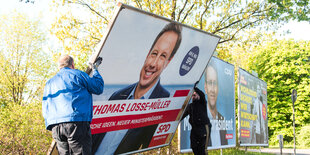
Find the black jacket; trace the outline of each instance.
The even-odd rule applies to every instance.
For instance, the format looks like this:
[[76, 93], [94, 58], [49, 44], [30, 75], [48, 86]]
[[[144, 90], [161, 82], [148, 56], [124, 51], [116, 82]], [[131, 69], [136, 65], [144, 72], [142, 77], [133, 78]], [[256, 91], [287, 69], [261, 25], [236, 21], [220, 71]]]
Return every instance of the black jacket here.
[[206, 134], [205, 125], [208, 125], [210, 129], [211, 128], [211, 124], [209, 118], [208, 119], [207, 109], [206, 104], [207, 106], [207, 101], [206, 101], [204, 93], [196, 87], [194, 88], [196, 92], [200, 97], [200, 99], [198, 100], [193, 101], [193, 103], [189, 104], [186, 109], [183, 115], [182, 119], [183, 119], [188, 115], [190, 115], [189, 122], [190, 123], [192, 127], [192, 131], [191, 132], [196, 134], [199, 135], [204, 135]]

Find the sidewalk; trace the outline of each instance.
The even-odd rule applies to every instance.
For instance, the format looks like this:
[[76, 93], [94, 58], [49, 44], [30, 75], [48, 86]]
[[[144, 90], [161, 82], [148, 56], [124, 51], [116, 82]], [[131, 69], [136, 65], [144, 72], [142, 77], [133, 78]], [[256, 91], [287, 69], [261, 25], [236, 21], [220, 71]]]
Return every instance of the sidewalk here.
[[[247, 151], [252, 152], [256, 152], [269, 153], [280, 154], [280, 149], [278, 148], [279, 149], [273, 148], [262, 148], [261, 150], [257, 149], [249, 149], [248, 147]], [[296, 149], [296, 155], [310, 155], [310, 149]], [[282, 154], [285, 155], [293, 155], [294, 153], [294, 149], [292, 149], [294, 148], [290, 149], [284, 148], [286, 149], [282, 149]]]

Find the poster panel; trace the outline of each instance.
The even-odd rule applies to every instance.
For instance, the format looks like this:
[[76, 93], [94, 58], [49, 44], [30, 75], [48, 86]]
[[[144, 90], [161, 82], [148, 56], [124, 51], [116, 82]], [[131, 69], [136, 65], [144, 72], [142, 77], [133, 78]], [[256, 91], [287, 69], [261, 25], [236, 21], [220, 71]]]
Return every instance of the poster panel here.
[[93, 119], [91, 125], [91, 131], [93, 135], [93, 152], [96, 154], [126, 154], [139, 152], [148, 150], [153, 148], [165, 146], [169, 144], [177, 128], [180, 118], [186, 106], [191, 95], [194, 83], [199, 80], [208, 61], [211, 57], [215, 49], [220, 38], [202, 31], [198, 30], [140, 10], [120, 3], [114, 19], [110, 26], [109, 30], [103, 41], [101, 48], [96, 57], [102, 57], [103, 61], [98, 70], [103, 77], [105, 84], [103, 95], [93, 95]]
[[240, 146], [268, 146], [268, 126], [267, 103], [267, 83], [244, 70], [239, 67], [239, 72], [238, 93], [239, 103], [238, 107], [238, 111], [239, 140]]
[[[235, 107], [234, 88], [234, 66], [222, 60], [215, 57], [212, 57], [204, 73], [197, 86], [201, 90], [205, 93], [207, 101], [207, 113], [212, 125], [211, 131], [210, 140], [208, 144], [208, 149], [215, 149], [232, 147], [236, 147]], [[192, 152], [190, 145], [190, 138], [191, 126], [189, 123], [189, 115], [180, 123], [179, 130], [179, 138], [180, 142], [179, 144], [180, 152]]]

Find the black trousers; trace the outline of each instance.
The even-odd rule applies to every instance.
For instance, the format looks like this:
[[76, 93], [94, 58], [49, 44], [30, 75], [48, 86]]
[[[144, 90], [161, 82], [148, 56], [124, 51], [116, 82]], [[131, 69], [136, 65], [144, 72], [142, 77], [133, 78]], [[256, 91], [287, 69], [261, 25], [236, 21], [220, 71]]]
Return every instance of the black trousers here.
[[206, 137], [204, 136], [200, 137], [196, 137], [195, 135], [195, 137], [191, 136], [191, 147], [193, 151], [194, 154], [197, 155], [205, 155], [205, 151]]
[[78, 155], [90, 155], [91, 153], [92, 142], [91, 137], [90, 123], [88, 122], [70, 122], [66, 123], [62, 123], [55, 125], [52, 129], [52, 135], [55, 140], [57, 144], [57, 148], [60, 155], [67, 155], [71, 154]]
[[204, 155], [208, 154], [208, 152], [205, 147], [207, 146], [207, 142], [209, 141], [210, 131], [210, 126], [206, 128], [204, 127], [200, 127], [200, 128], [205, 130], [206, 131], [204, 135], [204, 133], [194, 132], [198, 130], [193, 131], [193, 129], [192, 129], [190, 137], [191, 145], [191, 147], [193, 151], [194, 155]]

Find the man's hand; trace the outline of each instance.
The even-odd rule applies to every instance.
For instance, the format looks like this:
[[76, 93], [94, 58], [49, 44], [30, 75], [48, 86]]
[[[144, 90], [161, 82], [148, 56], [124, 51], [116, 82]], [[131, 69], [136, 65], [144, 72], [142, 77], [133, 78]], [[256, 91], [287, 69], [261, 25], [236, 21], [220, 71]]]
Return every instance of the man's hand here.
[[90, 63], [90, 64], [92, 68], [92, 69], [97, 70], [98, 70], [99, 65], [101, 64], [103, 59], [101, 58], [103, 57], [98, 57], [94, 63]]

